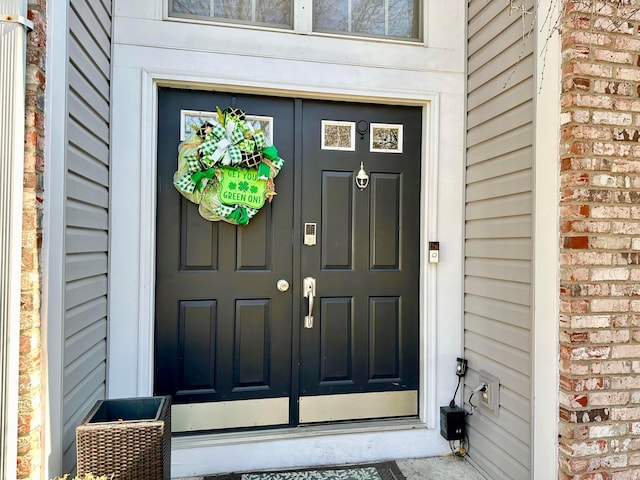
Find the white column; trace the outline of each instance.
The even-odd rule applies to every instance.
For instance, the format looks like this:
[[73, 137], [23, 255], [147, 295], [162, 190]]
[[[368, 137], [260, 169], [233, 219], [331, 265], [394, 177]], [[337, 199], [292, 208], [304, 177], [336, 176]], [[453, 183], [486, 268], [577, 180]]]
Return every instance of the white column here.
[[26, 0], [0, 0], [0, 106], [0, 192], [0, 479], [16, 478], [19, 338], [21, 277], [22, 208], [24, 153], [24, 125], [26, 49]]
[[44, 203], [42, 261], [41, 336], [43, 347], [43, 404], [43, 443], [42, 478], [48, 479], [67, 473], [62, 471], [63, 417], [63, 394], [64, 336], [63, 332], [65, 269], [65, 226], [67, 141], [68, 55], [67, 44], [69, 0], [48, 0], [47, 5], [47, 57], [45, 101], [45, 146]]
[[538, 0], [535, 27], [537, 34], [536, 51], [536, 89], [534, 93], [536, 106], [535, 131], [535, 157], [534, 166], [535, 186], [534, 229], [534, 318], [532, 423], [533, 427], [532, 450], [533, 480], [557, 479], [558, 463], [557, 437], [558, 409], [559, 343], [558, 335], [559, 289], [558, 207], [560, 107], [560, 41], [556, 23], [560, 15], [560, 2], [553, 0]]

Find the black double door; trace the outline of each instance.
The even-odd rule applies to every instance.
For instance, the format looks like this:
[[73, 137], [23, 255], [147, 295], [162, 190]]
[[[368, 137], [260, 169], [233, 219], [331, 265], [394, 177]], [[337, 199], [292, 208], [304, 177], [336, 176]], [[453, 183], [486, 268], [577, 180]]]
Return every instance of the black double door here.
[[[255, 427], [417, 415], [419, 359], [419, 321], [421, 110], [417, 108], [241, 95], [163, 88], [159, 91], [157, 189], [155, 343], [155, 395], [173, 395], [174, 430], [183, 431]], [[181, 111], [211, 111], [231, 105], [237, 106], [250, 115], [272, 119], [269, 135], [286, 163], [275, 181], [277, 195], [245, 227], [201, 219], [197, 206], [181, 196], [172, 185], [181, 128]], [[368, 176], [368, 185], [362, 190], [354, 183], [361, 166]], [[388, 150], [381, 136], [386, 133], [397, 134]], [[371, 131], [378, 135], [372, 146]]]

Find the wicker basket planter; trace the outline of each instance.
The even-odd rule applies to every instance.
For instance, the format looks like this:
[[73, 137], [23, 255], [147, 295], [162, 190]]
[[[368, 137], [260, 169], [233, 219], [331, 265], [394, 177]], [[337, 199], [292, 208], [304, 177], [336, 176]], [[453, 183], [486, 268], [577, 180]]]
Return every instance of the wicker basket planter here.
[[111, 476], [116, 480], [170, 480], [171, 416], [171, 396], [166, 397], [150, 397], [106, 400], [98, 401], [82, 422], [76, 429], [77, 471], [79, 476], [87, 474]]

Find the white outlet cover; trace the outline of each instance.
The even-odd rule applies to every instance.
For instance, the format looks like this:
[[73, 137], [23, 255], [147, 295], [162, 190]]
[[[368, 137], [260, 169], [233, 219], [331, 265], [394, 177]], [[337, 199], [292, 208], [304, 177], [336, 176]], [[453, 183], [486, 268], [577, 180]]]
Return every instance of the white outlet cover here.
[[498, 417], [499, 413], [500, 383], [498, 378], [481, 369], [479, 372], [479, 383], [485, 383], [487, 386], [487, 390], [480, 395], [480, 407], [485, 411]]

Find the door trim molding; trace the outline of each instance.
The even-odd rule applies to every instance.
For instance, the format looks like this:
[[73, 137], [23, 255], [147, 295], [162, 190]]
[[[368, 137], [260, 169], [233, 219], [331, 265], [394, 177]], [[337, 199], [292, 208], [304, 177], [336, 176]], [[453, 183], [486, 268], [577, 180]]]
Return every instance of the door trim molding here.
[[[157, 127], [142, 129], [140, 156], [143, 170], [147, 172], [151, 181], [140, 182], [140, 222], [139, 265], [140, 279], [138, 297], [138, 332], [139, 338], [137, 396], [147, 396], [153, 394], [155, 297], [156, 218], [157, 174]], [[142, 125], [157, 125], [158, 109], [158, 85], [154, 76], [143, 70], [142, 75], [142, 93], [143, 104], [148, 108], [142, 108]]]
[[[157, 88], [161, 86], [203, 89], [276, 96], [387, 104], [399, 104], [423, 107], [421, 215], [420, 328], [420, 386], [418, 404], [419, 417], [427, 428], [437, 427], [437, 394], [439, 389], [437, 372], [436, 285], [437, 271], [435, 265], [427, 262], [427, 240], [437, 238], [438, 160], [440, 105], [440, 93], [422, 93], [368, 89], [323, 90], [316, 88], [302, 89], [294, 84], [257, 85], [242, 80], [232, 84], [207, 77], [157, 70], [140, 70], [140, 84], [123, 87], [120, 95], [137, 97], [136, 88], [140, 88], [140, 117], [123, 126], [114, 122], [114, 145], [127, 144], [129, 149], [138, 143], [126, 132], [138, 130], [140, 166], [130, 166], [127, 172], [117, 172], [115, 164], [111, 174], [122, 180], [113, 184], [112, 202], [120, 203], [118, 210], [139, 211], [138, 221], [131, 222], [126, 241], [115, 230], [111, 238], [112, 245], [127, 244], [137, 252], [137, 264], [129, 265], [118, 272], [118, 278], [129, 279], [121, 284], [113, 281], [110, 296], [112, 327], [110, 333], [109, 357], [112, 366], [109, 370], [109, 397], [152, 395], [153, 389], [155, 254], [156, 164], [156, 129], [147, 126], [157, 125]], [[137, 318], [121, 319], [121, 324], [115, 324], [114, 305], [120, 302], [129, 303], [128, 310], [137, 310]], [[131, 357], [131, 351], [137, 352], [137, 364], [134, 369], [122, 362]], [[118, 258], [117, 248], [111, 248], [112, 264], [125, 265], [125, 260]], [[130, 69], [128, 74], [114, 75], [121, 83], [131, 79]], [[136, 325], [138, 338], [128, 338], [132, 322]], [[132, 200], [131, 193], [134, 185], [140, 190], [140, 197]], [[123, 379], [123, 371], [127, 371], [127, 378]], [[425, 389], [428, 381], [432, 388]]]

